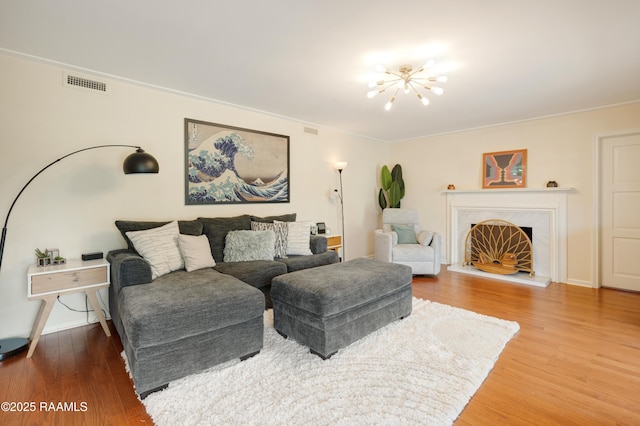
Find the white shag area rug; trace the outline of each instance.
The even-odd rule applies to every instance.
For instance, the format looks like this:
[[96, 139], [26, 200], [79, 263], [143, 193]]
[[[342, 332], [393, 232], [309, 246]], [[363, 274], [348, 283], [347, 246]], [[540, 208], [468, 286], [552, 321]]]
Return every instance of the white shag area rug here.
[[488, 375], [506, 344], [519, 330], [519, 324], [432, 302], [413, 298], [413, 313], [406, 319], [392, 323], [343, 349], [325, 361], [291, 339], [285, 339], [273, 329], [273, 314], [271, 310], [265, 312], [264, 348], [258, 355], [243, 362], [234, 360], [200, 373], [172, 382], [167, 389], [150, 395], [142, 401], [156, 425], [340, 425], [451, 425]]

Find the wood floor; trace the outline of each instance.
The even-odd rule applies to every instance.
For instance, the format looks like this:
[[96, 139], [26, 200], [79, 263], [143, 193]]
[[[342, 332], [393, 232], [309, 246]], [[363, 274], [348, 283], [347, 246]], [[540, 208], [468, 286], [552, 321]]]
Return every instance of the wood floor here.
[[[605, 289], [598, 290], [553, 283], [546, 289], [504, 283], [443, 271], [437, 278], [417, 277], [413, 281], [414, 296], [517, 322], [521, 328], [518, 334], [510, 341], [487, 379], [458, 418], [456, 425], [640, 425], [640, 295]], [[0, 402], [36, 403], [35, 412], [0, 412], [0, 425], [153, 425], [152, 421], [136, 397], [120, 357], [122, 346], [110, 322], [113, 337], [107, 338], [98, 324], [43, 336], [31, 360], [23, 354], [0, 363]], [[76, 411], [63, 412], [59, 401]]]

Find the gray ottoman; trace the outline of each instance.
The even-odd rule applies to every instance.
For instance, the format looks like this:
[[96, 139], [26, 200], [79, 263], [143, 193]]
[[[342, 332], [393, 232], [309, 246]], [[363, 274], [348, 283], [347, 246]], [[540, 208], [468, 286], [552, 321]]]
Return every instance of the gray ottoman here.
[[293, 338], [301, 344], [309, 347], [312, 352], [326, 359], [342, 348], [397, 319], [409, 316], [412, 309], [411, 267], [361, 258], [340, 263], [288, 273], [274, 278], [272, 282], [271, 296], [273, 301], [275, 329], [283, 336]]

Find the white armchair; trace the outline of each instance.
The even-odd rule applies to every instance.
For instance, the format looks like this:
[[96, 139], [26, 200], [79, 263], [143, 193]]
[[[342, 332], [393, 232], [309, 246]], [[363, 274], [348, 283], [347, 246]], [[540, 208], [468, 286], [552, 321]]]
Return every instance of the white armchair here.
[[414, 210], [398, 208], [388, 208], [383, 210], [383, 229], [374, 230], [374, 245], [375, 259], [388, 262], [403, 264], [411, 267], [413, 275], [436, 275], [440, 272], [441, 244], [441, 236], [434, 232], [421, 230], [418, 223], [418, 213]]

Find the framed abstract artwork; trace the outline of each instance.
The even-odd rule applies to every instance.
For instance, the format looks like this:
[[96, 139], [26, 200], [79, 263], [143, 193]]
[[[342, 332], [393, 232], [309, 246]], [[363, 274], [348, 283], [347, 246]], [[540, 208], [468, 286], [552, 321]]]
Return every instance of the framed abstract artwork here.
[[483, 154], [483, 174], [482, 189], [501, 188], [526, 188], [526, 175], [527, 153], [526, 149], [520, 150], [516, 150], [486, 153]]
[[214, 204], [267, 203], [290, 203], [289, 178], [289, 136], [270, 133], [185, 118], [184, 124], [185, 146], [185, 205]]

